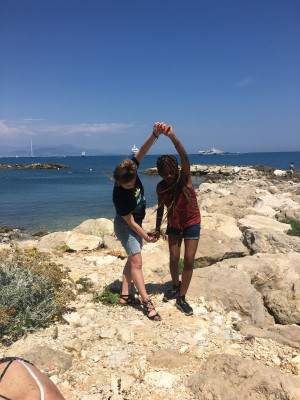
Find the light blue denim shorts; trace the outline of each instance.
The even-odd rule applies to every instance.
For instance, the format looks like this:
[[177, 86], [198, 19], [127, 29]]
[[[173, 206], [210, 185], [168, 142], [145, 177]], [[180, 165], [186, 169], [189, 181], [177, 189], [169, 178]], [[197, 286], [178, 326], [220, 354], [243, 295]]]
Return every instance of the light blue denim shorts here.
[[[125, 250], [128, 256], [134, 254], [141, 252], [143, 241], [142, 237], [132, 230], [125, 221], [120, 215], [116, 214], [114, 221], [114, 229], [116, 236], [121, 243]], [[136, 223], [142, 227], [142, 221], [136, 221]]]

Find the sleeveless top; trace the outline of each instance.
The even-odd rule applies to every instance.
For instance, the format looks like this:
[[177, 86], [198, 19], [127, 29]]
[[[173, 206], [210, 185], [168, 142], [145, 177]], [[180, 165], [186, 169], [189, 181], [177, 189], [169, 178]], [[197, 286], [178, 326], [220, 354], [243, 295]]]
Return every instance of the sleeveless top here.
[[[191, 202], [188, 201], [181, 190], [175, 202], [175, 206], [174, 208], [167, 217], [169, 225], [174, 228], [178, 229], [182, 232], [186, 228], [193, 225], [201, 222], [200, 210], [198, 206], [197, 199], [194, 187], [189, 187], [185, 186], [190, 196]], [[167, 208], [171, 205], [173, 198], [172, 194], [167, 191], [168, 188], [165, 181], [161, 181], [157, 186], [158, 196], [159, 203], [163, 203]]]

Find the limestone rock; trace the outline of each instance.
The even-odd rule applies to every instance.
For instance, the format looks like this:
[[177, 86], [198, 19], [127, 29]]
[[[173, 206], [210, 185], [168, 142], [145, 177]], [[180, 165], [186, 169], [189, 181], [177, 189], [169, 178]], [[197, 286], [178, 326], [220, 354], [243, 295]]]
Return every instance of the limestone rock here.
[[88, 235], [92, 235], [102, 237], [105, 235], [113, 235], [114, 231], [113, 223], [111, 220], [104, 218], [99, 218], [97, 219], [91, 219], [83, 221], [81, 224], [74, 228], [72, 232], [80, 233], [83, 234]]
[[178, 368], [182, 367], [190, 362], [190, 358], [186, 356], [181, 354], [175, 350], [173, 349], [160, 349], [148, 357], [148, 361], [153, 367], [158, 368], [165, 368], [169, 369]]
[[67, 371], [72, 365], [72, 356], [64, 352], [58, 351], [46, 346], [42, 347], [41, 346], [37, 346], [22, 354], [23, 358], [33, 363], [37, 367], [42, 370], [44, 370], [52, 366], [53, 368], [63, 372]]
[[210, 356], [202, 367], [201, 372], [190, 379], [189, 385], [196, 399], [202, 400], [211, 399], [234, 400], [251, 400], [289, 399], [297, 400], [300, 396], [300, 383], [294, 378], [285, 375], [272, 367], [268, 367], [248, 359], [232, 355], [217, 355]]
[[238, 220], [239, 228], [243, 231], [247, 229], [258, 230], [262, 230], [269, 229], [280, 232], [285, 232], [285, 233], [290, 229], [290, 225], [289, 224], [281, 223], [271, 218], [265, 217], [266, 216], [254, 215], [247, 215], [247, 216], [243, 218]]
[[281, 253], [296, 252], [300, 252], [300, 238], [298, 237], [290, 236], [280, 232], [269, 229], [263, 230], [257, 230], [245, 229], [243, 236], [244, 238], [243, 243], [250, 249], [250, 254], [263, 253]]
[[37, 246], [39, 250], [44, 250], [51, 249], [55, 250], [56, 249], [65, 246], [69, 236], [69, 232], [55, 232], [41, 238], [37, 243]]
[[87, 250], [94, 250], [100, 247], [102, 240], [99, 236], [83, 234], [72, 231], [70, 235], [67, 239], [66, 241], [66, 245], [72, 250], [78, 251]]
[[195, 269], [188, 293], [189, 297], [196, 298], [203, 295], [207, 301], [220, 301], [227, 311], [235, 311], [239, 314], [251, 320], [254, 324], [263, 325], [272, 322], [264, 307], [262, 299], [260, 295], [251, 284], [250, 279], [246, 274], [240, 271], [230, 268], [212, 266], [204, 268]]
[[237, 225], [237, 221], [232, 217], [225, 215], [217, 213], [208, 213], [204, 212], [201, 216], [201, 225], [202, 233], [204, 229], [205, 230], [215, 230], [222, 234], [224, 234], [230, 238], [235, 238], [239, 239], [242, 237], [242, 233], [239, 229]]
[[222, 232], [218, 232], [217, 230], [202, 230], [200, 240], [198, 247], [195, 257], [195, 260], [199, 261], [200, 266], [208, 266], [213, 264], [217, 262], [228, 258], [243, 257], [249, 254], [249, 251], [238, 238], [231, 238]]
[[164, 371], [159, 371], [161, 372], [150, 372], [146, 373], [144, 379], [147, 383], [160, 388], [172, 388], [175, 381], [176, 381], [177, 377], [174, 375]]

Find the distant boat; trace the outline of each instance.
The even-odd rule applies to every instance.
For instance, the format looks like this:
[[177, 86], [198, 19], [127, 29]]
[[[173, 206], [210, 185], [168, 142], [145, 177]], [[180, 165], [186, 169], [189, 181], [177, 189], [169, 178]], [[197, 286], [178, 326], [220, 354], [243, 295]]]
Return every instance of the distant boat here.
[[30, 156], [33, 164], [33, 159], [34, 157], [33, 152], [32, 139], [31, 142], [31, 155]]
[[81, 157], [85, 157], [86, 155], [87, 154], [83, 151], [81, 154]]
[[134, 155], [140, 150], [134, 145], [136, 144], [134, 144], [131, 150], [132, 155]]
[[229, 153], [215, 148], [213, 147], [209, 150], [201, 150], [197, 152], [201, 155], [210, 155], [223, 154], [227, 154]]

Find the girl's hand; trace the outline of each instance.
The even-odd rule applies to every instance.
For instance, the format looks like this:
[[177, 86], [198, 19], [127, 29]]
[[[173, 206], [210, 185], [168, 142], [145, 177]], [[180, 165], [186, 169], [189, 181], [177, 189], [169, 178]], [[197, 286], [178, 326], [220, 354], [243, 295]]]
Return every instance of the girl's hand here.
[[162, 122], [157, 122], [154, 124], [153, 131], [157, 137], [158, 136], [159, 136], [164, 133], [165, 128], [166, 130], [167, 125]]
[[163, 134], [168, 137], [172, 137], [170, 136], [174, 135], [173, 127], [170, 125], [165, 125], [165, 127], [163, 131]]

